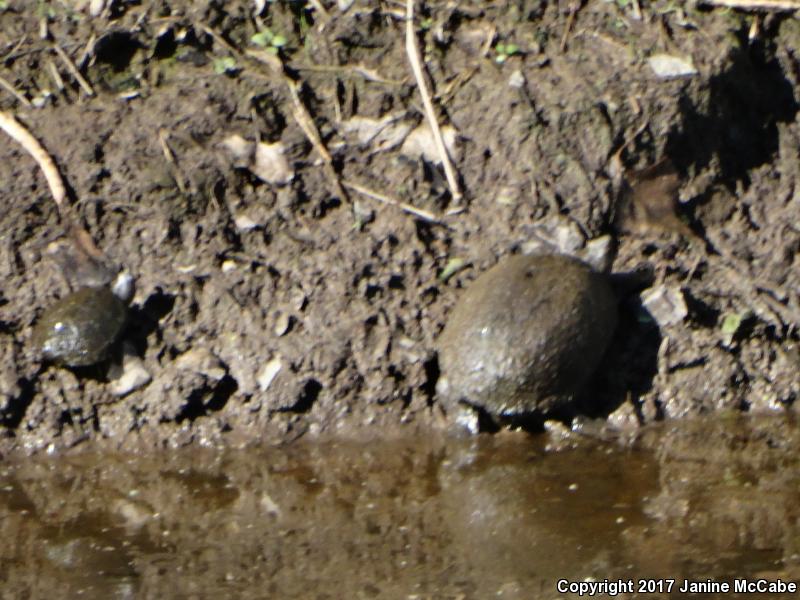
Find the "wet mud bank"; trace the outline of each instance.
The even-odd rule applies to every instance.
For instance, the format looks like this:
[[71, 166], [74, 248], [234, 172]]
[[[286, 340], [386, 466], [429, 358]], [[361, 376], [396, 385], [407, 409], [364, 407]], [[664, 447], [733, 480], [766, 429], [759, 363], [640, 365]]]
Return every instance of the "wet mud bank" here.
[[[4, 455], [74, 448], [88, 442], [123, 451], [196, 445], [238, 446], [407, 428], [408, 433], [450, 426], [436, 389], [440, 373], [435, 344], [456, 301], [472, 281], [504, 257], [545, 241], [570, 254], [609, 234], [617, 247], [612, 272], [651, 271], [652, 283], [622, 300], [617, 334], [579, 410], [621, 428], [725, 410], [792, 413], [797, 393], [798, 250], [798, 56], [800, 27], [793, 17], [646, 4], [637, 15], [632, 3], [592, 2], [572, 14], [556, 2], [464, 3], [421, 7], [416, 22], [419, 45], [464, 197], [455, 199], [426, 131], [419, 93], [407, 62], [402, 11], [383, 3], [354, 2], [314, 9], [314, 3], [269, 3], [255, 15], [252, 2], [117, 2], [94, 17], [79, 3], [46, 3], [39, 12], [13, 0], [0, 7], [0, 73], [11, 91], [0, 94], [0, 109], [16, 114], [52, 154], [71, 188], [73, 206], [98, 246], [137, 279], [130, 316], [116, 355], [102, 365], [71, 370], [43, 364], [31, 347], [34, 326], [49, 306], [73, 291], [47, 248], [66, 234], [43, 178], [28, 155], [11, 143], [0, 148], [3, 206], [0, 222], [0, 447]], [[56, 43], [79, 68], [92, 96], [52, 47]], [[297, 118], [300, 105], [320, 135], [315, 141]], [[364, 188], [412, 208], [377, 201]], [[669, 158], [675, 170], [647, 169]], [[332, 156], [327, 167], [319, 144]]]

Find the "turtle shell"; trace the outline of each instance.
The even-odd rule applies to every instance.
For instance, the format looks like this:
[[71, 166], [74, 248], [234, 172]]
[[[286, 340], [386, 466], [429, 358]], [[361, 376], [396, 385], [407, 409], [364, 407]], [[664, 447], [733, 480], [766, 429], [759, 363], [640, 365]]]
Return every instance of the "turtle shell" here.
[[106, 359], [112, 347], [124, 329], [127, 316], [127, 305], [106, 287], [91, 288], [87, 286], [61, 299], [45, 312], [34, 327], [33, 336], [33, 343], [44, 359], [66, 366], [77, 367], [93, 365]]
[[445, 403], [465, 403], [480, 407], [496, 417], [551, 412], [569, 403], [598, 365], [611, 339], [617, 324], [617, 300], [606, 275], [596, 272], [579, 260], [561, 255], [510, 256], [477, 278], [458, 300], [437, 343], [442, 376], [440, 389]]

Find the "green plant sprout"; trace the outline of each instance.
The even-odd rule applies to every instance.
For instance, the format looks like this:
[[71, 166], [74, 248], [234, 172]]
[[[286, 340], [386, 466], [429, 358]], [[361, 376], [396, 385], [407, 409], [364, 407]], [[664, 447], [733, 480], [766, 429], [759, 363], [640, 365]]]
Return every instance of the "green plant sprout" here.
[[213, 60], [213, 69], [216, 74], [234, 74], [238, 69], [235, 59], [230, 56], [218, 57]]
[[495, 47], [496, 56], [494, 61], [498, 64], [503, 64], [509, 57], [520, 53], [520, 49], [518, 45], [514, 43], [504, 43], [500, 42]]
[[251, 43], [255, 45], [266, 49], [266, 51], [276, 55], [287, 45], [288, 41], [286, 37], [280, 34], [276, 34], [268, 29], [263, 29], [251, 37]]
[[724, 344], [729, 345], [732, 343], [734, 338], [740, 330], [743, 322], [752, 317], [752, 311], [748, 309], [737, 313], [729, 313], [725, 314], [720, 327]]

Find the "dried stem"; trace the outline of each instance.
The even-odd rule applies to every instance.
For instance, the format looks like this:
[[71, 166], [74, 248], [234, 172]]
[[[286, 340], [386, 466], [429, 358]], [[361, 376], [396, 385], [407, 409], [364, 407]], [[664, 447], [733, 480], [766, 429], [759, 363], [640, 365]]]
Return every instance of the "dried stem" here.
[[77, 249], [92, 258], [103, 262], [104, 254], [94, 243], [89, 233], [74, 220], [65, 201], [67, 196], [66, 189], [60, 174], [52, 158], [36, 139], [10, 114], [0, 111], [0, 128], [23, 147], [35, 160], [44, 174], [57, 207], [61, 220]]
[[4, 78], [0, 77], [0, 85], [4, 88], [11, 94], [24, 106], [30, 108], [31, 104], [28, 100], [20, 91]]
[[323, 159], [325, 173], [335, 193], [343, 200], [347, 200], [347, 195], [341, 184], [339, 177], [333, 166], [333, 161], [331, 156], [323, 142], [316, 126], [311, 116], [306, 109], [299, 96], [298, 91], [299, 84], [288, 77], [284, 76], [285, 81], [289, 90], [293, 103], [293, 116], [303, 130], [306, 136]]
[[63, 213], [65, 209], [64, 202], [66, 198], [66, 188], [54, 162], [48, 153], [34, 137], [10, 114], [0, 111], [0, 128], [21, 145], [35, 160], [43, 172], [50, 188], [52, 196], [60, 212]]
[[342, 185], [367, 197], [385, 204], [397, 207], [404, 211], [428, 222], [442, 224], [441, 218], [429, 211], [415, 207], [409, 204], [376, 192], [353, 182], [344, 181]]
[[86, 95], [90, 97], [95, 95], [95, 91], [86, 79], [82, 75], [75, 64], [66, 53], [58, 44], [54, 44], [53, 49], [65, 65], [75, 79]]
[[461, 199], [461, 195], [456, 174], [445, 145], [424, 76], [413, 23], [414, 17], [414, 0], [407, 0], [406, 9], [406, 50], [418, 88], [421, 95], [427, 121], [432, 132], [436, 146], [442, 162], [453, 200], [457, 202]]

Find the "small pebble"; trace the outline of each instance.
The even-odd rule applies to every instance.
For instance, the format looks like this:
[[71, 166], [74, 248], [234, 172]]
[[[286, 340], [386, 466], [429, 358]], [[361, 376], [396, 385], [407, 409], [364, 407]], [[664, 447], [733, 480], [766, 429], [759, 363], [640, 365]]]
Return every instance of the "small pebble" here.
[[148, 384], [153, 379], [145, 367], [143, 361], [135, 353], [132, 347], [124, 343], [122, 367], [121, 372], [117, 377], [111, 379], [109, 389], [113, 395], [121, 397], [126, 395]]
[[266, 363], [260, 372], [257, 377], [257, 382], [261, 391], [266, 391], [270, 386], [272, 382], [282, 367], [282, 363], [280, 359], [276, 357]]
[[683, 321], [688, 314], [688, 309], [685, 302], [682, 291], [677, 287], [668, 287], [663, 285], [653, 289], [649, 290], [644, 293], [642, 297], [642, 304], [661, 328], [677, 324]]

